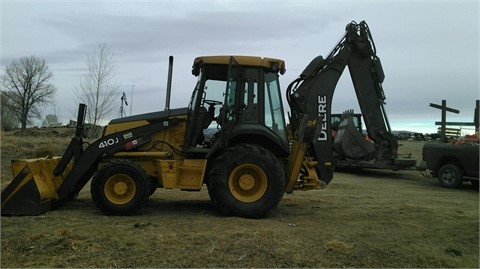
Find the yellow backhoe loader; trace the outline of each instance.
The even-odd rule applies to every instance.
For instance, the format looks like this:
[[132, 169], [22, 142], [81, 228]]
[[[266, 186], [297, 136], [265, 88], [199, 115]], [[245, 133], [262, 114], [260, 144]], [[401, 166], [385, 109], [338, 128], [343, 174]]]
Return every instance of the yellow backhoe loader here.
[[[349, 66], [363, 114], [368, 116], [375, 148], [365, 153], [392, 164], [396, 161], [397, 142], [385, 127], [383, 113], [382, 69], [367, 24], [349, 22], [344, 36], [327, 58], [317, 57], [308, 65], [299, 78], [290, 84], [287, 90], [287, 98], [291, 109], [290, 126], [288, 132], [278, 79], [285, 71], [284, 60], [246, 56], [213, 56], [199, 57], [194, 60], [192, 74], [199, 78], [187, 108], [169, 109], [173, 56], [170, 61], [165, 110], [111, 120], [104, 130], [101, 138], [86, 146], [83, 140], [85, 105], [79, 104], [76, 132], [63, 156], [11, 161], [14, 179], [2, 193], [2, 215], [36, 215], [62, 205], [75, 197], [91, 179], [91, 194], [94, 204], [107, 215], [128, 215], [139, 209], [158, 188], [198, 191], [206, 184], [211, 199], [218, 210], [227, 215], [255, 218], [262, 217], [277, 206], [284, 194], [297, 190], [310, 190], [326, 186], [332, 180], [334, 167], [332, 160], [333, 145], [330, 118], [331, 101], [336, 84], [345, 66]], [[343, 140], [355, 135], [348, 129], [344, 129]]]

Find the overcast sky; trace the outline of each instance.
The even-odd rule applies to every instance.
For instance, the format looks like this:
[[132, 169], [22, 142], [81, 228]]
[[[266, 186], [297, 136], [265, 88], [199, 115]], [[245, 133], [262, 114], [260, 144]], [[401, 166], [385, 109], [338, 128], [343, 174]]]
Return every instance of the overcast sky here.
[[[175, 56], [171, 107], [186, 107], [196, 80], [191, 74], [193, 58], [203, 55], [250, 55], [285, 59], [287, 71], [280, 79], [284, 91], [289, 83], [298, 76], [311, 59], [319, 55], [327, 55], [344, 33], [345, 25], [353, 20], [358, 22], [365, 20], [369, 26], [386, 76], [383, 87], [387, 98], [386, 110], [393, 129], [403, 129], [425, 132], [436, 132], [435, 121], [440, 121], [440, 110], [429, 107], [430, 103], [440, 104], [444, 98], [448, 106], [460, 110], [460, 114], [447, 114], [447, 121], [472, 121], [475, 102], [479, 97], [479, 1], [382, 1], [378, 0], [312, 1], [239, 1], [152, 1], [127, 1], [45, 0], [39, 1], [1, 0], [1, 51], [0, 74], [4, 73], [5, 68], [12, 60], [31, 55], [45, 59], [54, 76], [53, 82], [58, 89], [56, 100], [59, 119], [64, 122], [75, 118], [77, 108], [72, 91], [86, 71], [86, 58], [101, 41], [111, 45], [118, 68], [115, 79], [121, 86], [132, 106], [132, 114], [145, 113], [164, 109], [169, 54]], [[347, 71], [335, 91], [333, 113], [352, 108], [359, 111], [354, 91]], [[53, 113], [53, 107], [49, 106], [44, 108], [44, 115]]]

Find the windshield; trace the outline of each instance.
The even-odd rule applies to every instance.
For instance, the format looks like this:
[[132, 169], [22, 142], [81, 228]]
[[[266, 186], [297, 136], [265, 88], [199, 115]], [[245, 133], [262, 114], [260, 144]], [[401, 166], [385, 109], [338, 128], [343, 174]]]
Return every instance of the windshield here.
[[[208, 74], [203, 75], [202, 73], [203, 69], [201, 69], [199, 74], [197, 83], [193, 93], [190, 102], [189, 109], [192, 116], [196, 107], [203, 108], [212, 113], [215, 118], [219, 115], [221, 106], [222, 106], [224, 99], [224, 92], [226, 85], [226, 81], [220, 79], [216, 77], [208, 77]], [[214, 121], [210, 124], [209, 128], [216, 126], [216, 122]], [[204, 83], [201, 81], [205, 79]], [[203, 83], [203, 91], [202, 88], [202, 82]], [[200, 102], [199, 106], [196, 105]]]
[[[213, 114], [213, 119], [218, 119], [224, 99], [224, 92], [226, 85], [226, 81], [211, 79], [207, 79], [205, 82], [204, 93], [201, 106], [205, 107], [209, 111]], [[208, 128], [219, 127], [216, 121], [212, 121], [212, 122]]]
[[267, 126], [284, 140], [287, 141], [287, 136], [286, 127], [281, 98], [278, 76], [276, 73], [266, 73], [265, 76], [265, 125]]

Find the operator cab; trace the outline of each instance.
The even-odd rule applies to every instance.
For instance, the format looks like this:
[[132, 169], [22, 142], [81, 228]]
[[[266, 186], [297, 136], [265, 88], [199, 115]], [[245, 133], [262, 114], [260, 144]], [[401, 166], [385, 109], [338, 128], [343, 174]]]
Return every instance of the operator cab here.
[[276, 59], [244, 56], [210, 56], [196, 58], [192, 68], [192, 74], [198, 77], [198, 79], [189, 104], [184, 148], [184, 152], [203, 157], [210, 152], [210, 148], [227, 147], [239, 142], [254, 142], [273, 149], [279, 146], [283, 149], [277, 151], [288, 152], [288, 145], [286, 127], [278, 77], [285, 72], [284, 61]]

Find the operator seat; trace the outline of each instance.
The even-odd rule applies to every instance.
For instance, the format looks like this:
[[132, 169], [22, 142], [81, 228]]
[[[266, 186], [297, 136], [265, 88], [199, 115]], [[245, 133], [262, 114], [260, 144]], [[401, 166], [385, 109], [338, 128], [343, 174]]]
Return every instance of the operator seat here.
[[193, 138], [194, 145], [202, 144], [203, 143], [205, 138], [203, 132], [204, 129], [208, 128], [208, 127], [211, 123], [213, 120], [212, 113], [211, 113], [204, 107], [200, 107], [196, 118], [196, 122], [194, 131]]

